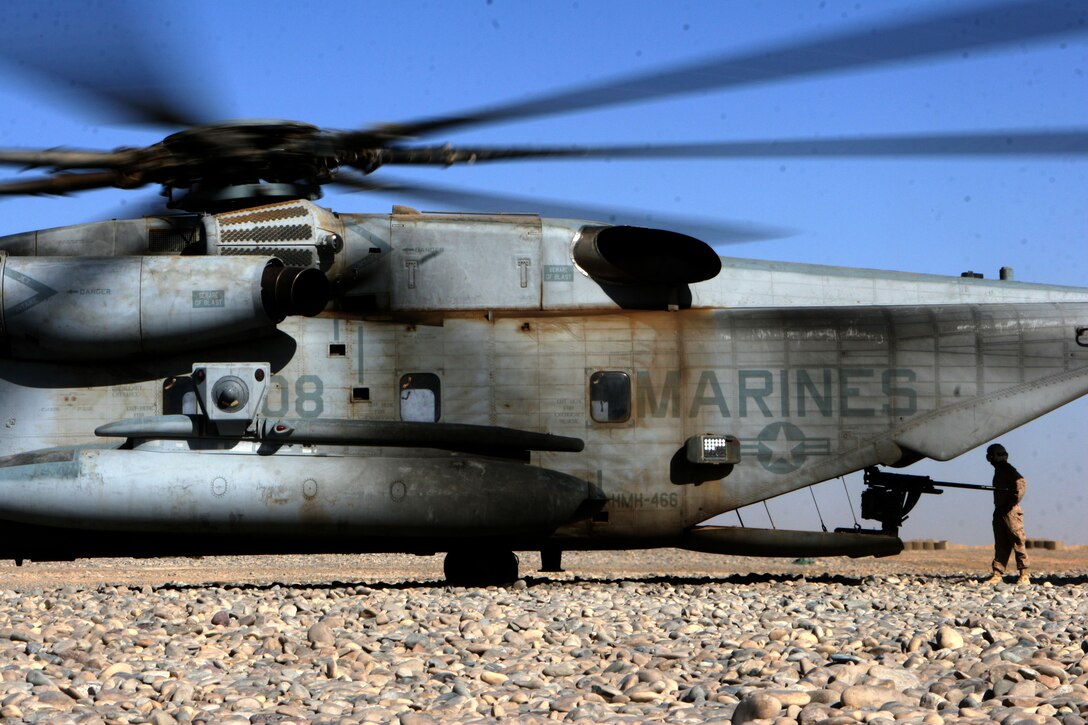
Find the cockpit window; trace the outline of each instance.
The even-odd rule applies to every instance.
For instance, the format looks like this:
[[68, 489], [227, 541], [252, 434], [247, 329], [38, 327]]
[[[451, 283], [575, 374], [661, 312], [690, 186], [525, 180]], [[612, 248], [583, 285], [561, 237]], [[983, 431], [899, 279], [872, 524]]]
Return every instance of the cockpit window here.
[[631, 414], [631, 388], [630, 377], [626, 372], [616, 371], [600, 371], [592, 374], [590, 381], [590, 395], [591, 417], [593, 421], [607, 423], [622, 422], [628, 420]]
[[437, 422], [441, 416], [441, 405], [440, 380], [436, 374], [423, 372], [425, 373], [409, 373], [402, 376], [400, 380], [400, 416], [402, 421], [425, 422]]

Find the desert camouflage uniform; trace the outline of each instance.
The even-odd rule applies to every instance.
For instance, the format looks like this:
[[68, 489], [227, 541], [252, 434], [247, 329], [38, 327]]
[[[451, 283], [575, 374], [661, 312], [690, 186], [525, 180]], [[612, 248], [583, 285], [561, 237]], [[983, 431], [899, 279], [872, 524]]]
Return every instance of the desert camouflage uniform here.
[[1022, 573], [1028, 571], [1028, 564], [1023, 523], [1023, 511], [1019, 504], [1026, 491], [1026, 481], [1013, 466], [1006, 461], [996, 463], [993, 480], [994, 492], [994, 501], [993, 528], [995, 545], [992, 569], [995, 575], [1004, 574], [1010, 555], [1014, 551], [1018, 571]]

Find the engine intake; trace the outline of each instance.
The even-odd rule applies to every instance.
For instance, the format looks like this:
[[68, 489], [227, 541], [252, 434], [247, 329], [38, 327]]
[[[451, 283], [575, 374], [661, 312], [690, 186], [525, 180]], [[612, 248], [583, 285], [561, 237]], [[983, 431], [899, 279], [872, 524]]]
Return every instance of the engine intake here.
[[580, 269], [599, 282], [623, 285], [683, 285], [701, 282], [715, 277], [721, 271], [721, 262], [717, 253], [705, 242], [683, 234], [664, 230], [627, 226], [596, 227], [583, 227], [572, 248], [573, 259]]

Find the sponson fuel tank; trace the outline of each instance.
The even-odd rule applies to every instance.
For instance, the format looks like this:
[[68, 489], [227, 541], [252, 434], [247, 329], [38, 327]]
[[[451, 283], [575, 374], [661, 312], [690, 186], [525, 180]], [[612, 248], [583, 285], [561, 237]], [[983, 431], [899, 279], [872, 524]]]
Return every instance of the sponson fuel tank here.
[[422, 455], [418, 450], [374, 455], [257, 454], [256, 444], [244, 443], [233, 449], [192, 451], [188, 441], [155, 441], [134, 450], [90, 447], [45, 450], [0, 459], [0, 520], [14, 524], [72, 530], [108, 530], [138, 533], [278, 536], [338, 539], [388, 536], [437, 538], [545, 534], [586, 514], [590, 483], [550, 469], [501, 460], [444, 454]]
[[227, 340], [270, 333], [288, 315], [313, 315], [323, 310], [328, 300], [328, 282], [320, 270], [285, 267], [278, 259], [266, 257], [133, 257], [107, 258], [73, 257], [13, 257], [0, 252], [0, 335], [7, 357], [72, 362], [98, 360], [203, 347]]

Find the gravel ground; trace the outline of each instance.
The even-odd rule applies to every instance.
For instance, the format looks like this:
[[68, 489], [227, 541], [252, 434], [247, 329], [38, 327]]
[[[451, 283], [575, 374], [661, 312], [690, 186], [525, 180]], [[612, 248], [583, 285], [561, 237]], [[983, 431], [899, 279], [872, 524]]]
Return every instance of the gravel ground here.
[[940, 725], [946, 722], [1083, 724], [1088, 713], [1088, 547], [1033, 551], [1035, 585], [979, 585], [988, 570], [988, 548], [912, 551], [886, 559], [761, 560], [670, 551], [567, 553], [562, 574], [541, 574], [535, 554], [522, 555], [524, 578], [512, 586], [471, 589], [445, 586], [440, 580], [441, 558], [388, 555], [83, 561], [0, 566], [0, 721], [55, 723], [397, 723], [401, 725], [453, 722], [699, 723], [714, 722], [825, 725]]

